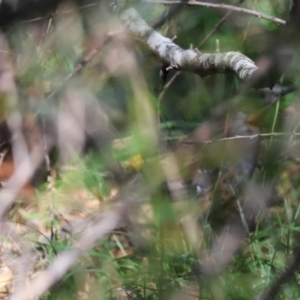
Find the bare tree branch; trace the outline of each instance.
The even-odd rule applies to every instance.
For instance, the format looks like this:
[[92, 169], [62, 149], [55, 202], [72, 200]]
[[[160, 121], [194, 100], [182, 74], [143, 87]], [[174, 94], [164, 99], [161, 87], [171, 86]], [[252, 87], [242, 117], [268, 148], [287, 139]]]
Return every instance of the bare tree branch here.
[[203, 141], [199, 142], [195, 141], [196, 142], [183, 142], [181, 143], [188, 144], [197, 144], [195, 143], [209, 144], [218, 141], [225, 141], [243, 139], [251, 139], [259, 137], [271, 137], [296, 136], [300, 136], [300, 133], [282, 132], [273, 132], [271, 133], [261, 133], [249, 135], [238, 135], [230, 137], [222, 138], [214, 140], [210, 140], [202, 142]]
[[150, 49], [157, 55], [164, 65], [170, 65], [169, 69], [171, 68], [195, 73], [203, 77], [213, 74], [231, 72], [229, 71], [234, 71], [239, 78], [243, 81], [251, 77], [258, 68], [253, 61], [244, 55], [238, 52], [216, 53], [201, 53], [197, 50], [191, 49], [184, 50], [177, 45], [170, 39], [163, 36], [159, 33], [151, 28], [140, 16], [135, 9], [131, 8], [124, 11], [121, 18], [126, 28], [137, 38], [147, 44]]
[[[193, 0], [189, 0], [186, 4], [187, 5], [202, 6], [209, 8], [213, 8], [224, 9], [241, 13], [252, 15], [262, 19], [265, 19], [280, 24], [287, 24], [284, 20], [256, 11], [248, 9], [236, 7], [237, 6], [227, 5], [222, 3], [220, 4], [211, 3], [207, 2], [202, 2]], [[149, 3], [160, 4], [169, 4], [169, 5], [173, 4], [177, 4], [181, 2], [182, 1], [174, 0], [169, 1], [167, 0], [144, 0], [143, 2]]]

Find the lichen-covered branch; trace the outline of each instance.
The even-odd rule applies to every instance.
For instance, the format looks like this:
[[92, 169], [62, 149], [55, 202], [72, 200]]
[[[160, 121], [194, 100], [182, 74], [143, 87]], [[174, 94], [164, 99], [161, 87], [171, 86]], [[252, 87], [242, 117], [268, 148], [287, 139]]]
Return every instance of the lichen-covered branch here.
[[213, 74], [230, 72], [233, 71], [243, 81], [251, 77], [258, 68], [253, 61], [241, 53], [237, 52], [217, 53], [202, 53], [196, 49], [189, 49], [185, 50], [178, 46], [170, 39], [163, 36], [159, 33], [151, 28], [142, 18], [135, 9], [131, 8], [124, 11], [121, 16], [121, 19], [125, 27], [132, 33], [134, 37], [142, 41], [156, 54], [163, 64], [169, 66], [169, 68], [187, 71], [195, 73], [203, 77]]

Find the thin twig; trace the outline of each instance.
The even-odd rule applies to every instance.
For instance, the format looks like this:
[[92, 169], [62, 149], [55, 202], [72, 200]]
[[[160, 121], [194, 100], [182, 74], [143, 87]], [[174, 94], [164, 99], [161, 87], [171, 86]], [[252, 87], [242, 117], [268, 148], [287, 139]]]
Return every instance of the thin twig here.
[[186, 142], [184, 141], [180, 142], [179, 140], [179, 143], [184, 144], [209, 144], [220, 141], [238, 140], [241, 139], [253, 139], [259, 137], [265, 137], [284, 136], [289, 136], [291, 135], [296, 136], [300, 136], [300, 133], [281, 132], [274, 132], [270, 133], [262, 133], [251, 135], [238, 135], [231, 137], [222, 138], [214, 140], [212, 140], [201, 142], [196, 142], [198, 141], [192, 142]]
[[159, 99], [160, 102], [164, 96], [164, 95], [166, 91], [169, 87], [174, 81], [177, 77], [178, 76], [180, 75], [180, 71], [176, 71], [176, 72], [172, 77], [164, 86], [160, 94], [159, 95], [158, 99]]
[[[285, 21], [279, 18], [272, 16], [256, 11], [252, 10], [224, 4], [219, 4], [204, 2], [197, 1], [193, 0], [189, 0], [186, 4], [186, 5], [203, 6], [209, 8], [225, 9], [228, 10], [246, 14], [252, 15], [262, 19], [265, 19], [276, 23], [279, 24], [285, 25], [286, 23]], [[164, 4], [171, 5], [180, 3], [182, 1], [174, 0], [143, 0], [142, 3]]]
[[[201, 48], [214, 34], [223, 24], [232, 13], [232, 10], [229, 10], [218, 23], [215, 24], [213, 28], [210, 32], [202, 41], [199, 45], [198, 48]], [[238, 0], [237, 6], [240, 6], [244, 1], [245, 0], [240, 0], [239, 2]]]

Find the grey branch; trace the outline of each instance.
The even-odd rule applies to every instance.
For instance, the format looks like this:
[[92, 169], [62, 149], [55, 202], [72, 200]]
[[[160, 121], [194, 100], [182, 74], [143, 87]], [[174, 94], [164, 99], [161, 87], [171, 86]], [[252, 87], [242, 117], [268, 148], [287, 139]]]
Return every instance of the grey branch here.
[[234, 71], [239, 78], [243, 81], [249, 79], [258, 68], [251, 59], [239, 52], [215, 53], [201, 53], [195, 49], [190, 49], [184, 50], [177, 45], [170, 39], [163, 36], [159, 33], [151, 28], [142, 18], [135, 9], [131, 8], [124, 11], [121, 16], [121, 19], [125, 27], [132, 33], [134, 37], [145, 43], [158, 57], [164, 65], [167, 65], [174, 69], [195, 73], [203, 77], [213, 74], [230, 72]]
[[[259, 18], [274, 22], [283, 25], [287, 23], [283, 20], [279, 18], [265, 14], [264, 14], [260, 12], [248, 9], [236, 7], [237, 6], [228, 5], [221, 3], [222, 4], [205, 2], [190, 0], [185, 4], [187, 5], [202, 6], [209, 8], [215, 8], [228, 10], [251, 15], [255, 16]], [[160, 4], [169, 4], [169, 5], [181, 3], [180, 2], [179, 0], [144, 0], [143, 2], [149, 3]]]

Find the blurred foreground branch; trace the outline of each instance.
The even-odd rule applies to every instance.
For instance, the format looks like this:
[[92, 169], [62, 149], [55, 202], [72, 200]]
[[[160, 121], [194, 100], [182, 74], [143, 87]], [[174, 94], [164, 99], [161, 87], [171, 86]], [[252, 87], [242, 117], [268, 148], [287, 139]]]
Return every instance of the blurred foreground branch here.
[[73, 245], [73, 247], [59, 254], [49, 266], [46, 271], [42, 272], [33, 280], [29, 284], [24, 290], [21, 290], [11, 295], [10, 299], [13, 300], [35, 299], [40, 296], [50, 288], [54, 283], [63, 278], [69, 269], [77, 264], [79, 259], [86, 251], [90, 249], [106, 235], [119, 226], [126, 210], [126, 203], [122, 203], [114, 208], [114, 209], [95, 219], [87, 219], [85, 228], [81, 236]]
[[254, 299], [263, 300], [270, 300], [274, 299], [282, 288], [284, 284], [288, 283], [296, 272], [299, 270], [300, 264], [300, 255], [299, 248], [298, 248], [295, 253], [294, 258], [288, 266], [287, 266], [285, 271], [273, 282], [268, 290], [258, 298], [257, 297]]
[[45, 153], [44, 152], [44, 144], [39, 144], [32, 150], [30, 154], [23, 158], [23, 160], [21, 161], [11, 177], [7, 181], [4, 188], [0, 192], [0, 200], [1, 204], [0, 211], [0, 220], [2, 220], [10, 207], [12, 206], [14, 202], [16, 197], [20, 191], [24, 186], [32, 177], [44, 158]]

